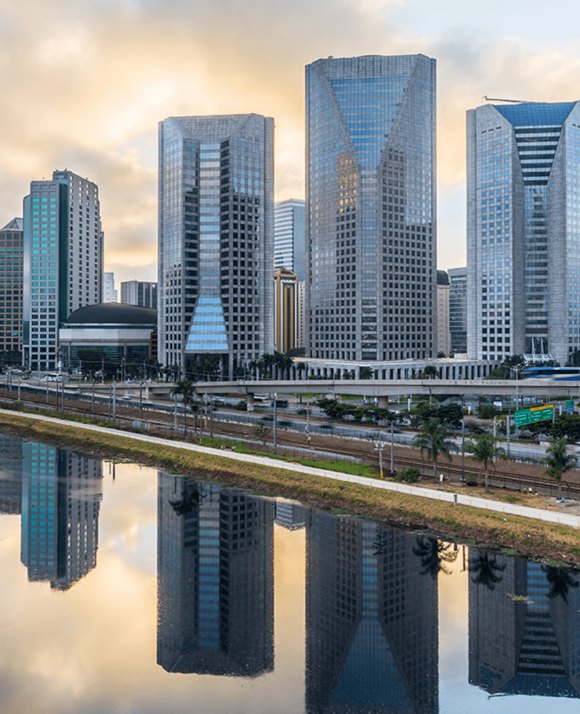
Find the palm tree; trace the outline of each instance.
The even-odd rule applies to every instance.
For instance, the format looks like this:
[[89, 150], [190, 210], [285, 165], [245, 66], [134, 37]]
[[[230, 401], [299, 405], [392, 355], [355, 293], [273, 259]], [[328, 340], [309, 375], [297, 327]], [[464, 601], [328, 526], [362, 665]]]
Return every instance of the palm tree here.
[[573, 571], [567, 571], [559, 567], [547, 566], [545, 570], [550, 587], [549, 598], [552, 599], [560, 597], [567, 603], [568, 592], [570, 588], [579, 588], [579, 583], [577, 577], [578, 574]]
[[439, 571], [449, 575], [451, 571], [446, 567], [445, 563], [452, 563], [457, 559], [459, 550], [450, 550], [452, 544], [444, 542], [432, 537], [417, 536], [417, 544], [413, 548], [413, 553], [420, 558], [422, 568], [420, 571], [420, 575], [429, 574], [432, 579], [436, 581]]
[[176, 396], [181, 394], [184, 407], [184, 437], [187, 437], [187, 417], [188, 407], [195, 393], [194, 383], [187, 378], [181, 379], [176, 382], [170, 393]]
[[502, 576], [498, 574], [503, 572], [507, 566], [507, 563], [498, 563], [496, 554], [483, 551], [477, 551], [477, 555], [469, 560], [469, 571], [474, 575], [471, 579], [474, 584], [483, 585], [490, 590], [494, 590], [496, 585], [502, 580]]
[[558, 481], [558, 498], [561, 498], [562, 478], [564, 473], [575, 468], [578, 462], [578, 458], [576, 455], [567, 453], [567, 440], [563, 438], [553, 439], [546, 451], [546, 456], [542, 461], [547, 465], [546, 474]]
[[474, 442], [469, 445], [469, 450], [475, 459], [483, 464], [485, 491], [489, 490], [489, 464], [492, 463], [495, 472], [495, 460], [500, 456], [504, 454], [503, 448], [498, 447], [496, 438], [492, 434], [484, 433], [477, 436]]
[[413, 445], [417, 448], [428, 453], [433, 463], [433, 475], [436, 480], [438, 459], [440, 455], [444, 455], [451, 462], [451, 451], [455, 448], [455, 444], [448, 438], [449, 432], [445, 425], [441, 423], [438, 419], [431, 417], [424, 421], [420, 432], [413, 441]]

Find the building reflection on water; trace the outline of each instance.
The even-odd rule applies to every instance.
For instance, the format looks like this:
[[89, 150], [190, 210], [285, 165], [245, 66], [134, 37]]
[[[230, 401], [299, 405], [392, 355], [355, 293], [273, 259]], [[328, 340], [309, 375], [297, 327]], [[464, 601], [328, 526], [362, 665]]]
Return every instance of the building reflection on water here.
[[21, 514], [22, 485], [22, 442], [20, 437], [7, 433], [0, 433], [0, 514]]
[[238, 490], [160, 473], [158, 479], [158, 602], [157, 663], [170, 672], [241, 676], [255, 676], [274, 670], [273, 622], [274, 612], [273, 536], [274, 504]]
[[[426, 567], [422, 539], [375, 523], [344, 517], [339, 518], [314, 509], [307, 516], [306, 531], [307, 553], [306, 630], [306, 709], [309, 714], [328, 712], [344, 714], [417, 713], [438, 712], [438, 607], [437, 570]], [[432, 556], [440, 564], [439, 554], [436, 547]]]
[[100, 503], [102, 496], [102, 461], [44, 444], [22, 440], [22, 501], [21, 530], [21, 561], [27, 568], [29, 581], [49, 581], [53, 589], [67, 590], [96, 566], [98, 543], [98, 530]]
[[526, 560], [472, 549], [470, 555], [469, 612], [469, 682], [493, 694], [580, 698], [580, 579], [578, 573], [541, 565]]

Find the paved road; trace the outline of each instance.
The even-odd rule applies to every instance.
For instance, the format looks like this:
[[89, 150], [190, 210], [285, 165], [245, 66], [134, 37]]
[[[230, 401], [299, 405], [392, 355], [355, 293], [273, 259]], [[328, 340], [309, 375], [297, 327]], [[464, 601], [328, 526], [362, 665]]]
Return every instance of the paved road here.
[[82, 424], [55, 418], [36, 415], [26, 415], [20, 412], [1, 409], [1, 413], [66, 426], [73, 426], [81, 430], [93, 431], [159, 445], [172, 447], [223, 458], [316, 476], [409, 495], [452, 503], [458, 506], [465, 506], [557, 524], [580, 528], [580, 517], [544, 509], [538, 509], [499, 502], [487, 499], [448, 492], [349, 475], [277, 460], [272, 458], [237, 453], [140, 434], [87, 424]]

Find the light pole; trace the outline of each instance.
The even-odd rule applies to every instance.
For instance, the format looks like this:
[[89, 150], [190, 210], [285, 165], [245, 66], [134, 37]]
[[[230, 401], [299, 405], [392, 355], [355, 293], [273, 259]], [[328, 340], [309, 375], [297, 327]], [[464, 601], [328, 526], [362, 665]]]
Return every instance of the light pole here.
[[311, 444], [312, 439], [310, 429], [310, 400], [307, 400], [306, 411], [306, 424], [305, 431], [308, 445], [310, 446]]
[[464, 403], [464, 399], [462, 395], [461, 408], [462, 412], [461, 427], [461, 482], [465, 482], [465, 424]]
[[[383, 464], [382, 454], [385, 446], [385, 442], [379, 440], [379, 441], [375, 442], [375, 450], [378, 451], [379, 457], [379, 475], [381, 480], [384, 479]], [[380, 431], [379, 433], [379, 439], [380, 437]]]
[[390, 452], [390, 474], [393, 475], [394, 473], [394, 423], [391, 419], [390, 426], [391, 445]]
[[272, 394], [274, 398], [273, 405], [273, 444], [275, 450], [277, 447], [277, 393]]

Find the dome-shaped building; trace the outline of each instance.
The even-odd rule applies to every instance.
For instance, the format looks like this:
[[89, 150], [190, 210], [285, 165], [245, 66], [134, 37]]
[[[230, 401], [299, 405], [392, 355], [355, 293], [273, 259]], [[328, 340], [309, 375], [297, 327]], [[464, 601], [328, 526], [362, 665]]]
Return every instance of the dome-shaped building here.
[[59, 332], [60, 353], [64, 368], [82, 368], [85, 361], [84, 369], [90, 362], [90, 371], [101, 369], [106, 361], [109, 367], [116, 363], [124, 369], [136, 371], [137, 367], [151, 358], [156, 358], [156, 338], [157, 310], [121, 303], [100, 303], [76, 309], [61, 325]]

